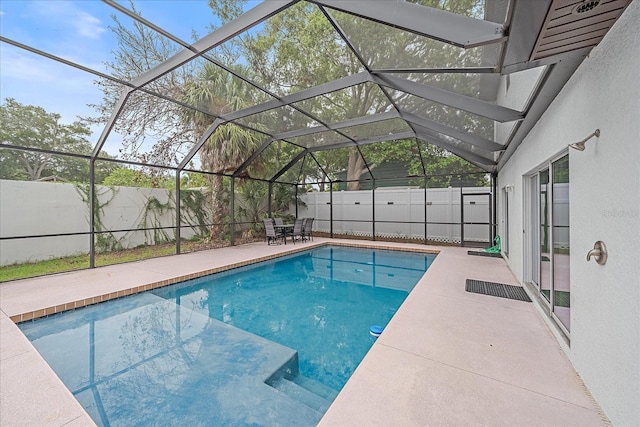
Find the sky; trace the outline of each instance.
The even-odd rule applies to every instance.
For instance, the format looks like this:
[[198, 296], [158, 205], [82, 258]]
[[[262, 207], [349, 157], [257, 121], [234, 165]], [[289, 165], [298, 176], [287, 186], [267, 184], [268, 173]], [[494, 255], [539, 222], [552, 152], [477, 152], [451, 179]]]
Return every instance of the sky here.
[[[113, 25], [112, 15], [117, 15], [121, 24], [131, 27], [133, 20], [110, 6], [98, 0], [69, 1], [65, 0], [0, 0], [0, 34], [7, 38], [101, 72], [107, 72], [104, 63], [113, 59], [112, 51], [117, 50], [117, 41], [109, 27]], [[0, 42], [0, 102], [12, 98], [24, 105], [40, 106], [48, 112], [60, 114], [62, 123], [71, 123], [79, 117], [94, 116], [96, 112], [87, 104], [98, 104], [104, 95], [95, 84], [97, 76], [37, 55], [4, 42]], [[138, 0], [134, 2], [143, 17], [187, 42], [193, 42], [192, 31], [196, 31], [199, 39], [208, 33], [209, 24], [219, 22], [205, 0]], [[108, 139], [105, 149], [110, 155], [116, 155], [120, 145], [116, 135]], [[101, 126], [93, 128], [92, 144], [96, 141], [102, 130]], [[121, 4], [129, 9], [129, 1], [117, 0]]]

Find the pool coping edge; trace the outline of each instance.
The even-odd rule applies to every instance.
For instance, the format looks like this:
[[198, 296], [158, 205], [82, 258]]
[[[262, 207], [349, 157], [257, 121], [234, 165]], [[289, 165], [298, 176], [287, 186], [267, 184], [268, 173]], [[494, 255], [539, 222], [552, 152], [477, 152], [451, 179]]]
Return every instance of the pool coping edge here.
[[406, 252], [424, 253], [436, 255], [441, 251], [437, 249], [406, 247], [400, 247], [382, 244], [339, 242], [321, 242], [315, 244], [298, 248], [293, 248], [287, 252], [271, 254], [196, 272], [142, 285], [68, 302], [9, 316], [12, 321], [17, 324], [92, 305], [136, 294], [171, 285], [188, 280], [196, 279], [208, 275], [218, 273], [277, 258], [318, 247], [329, 246], [356, 247], [370, 249], [379, 249]]

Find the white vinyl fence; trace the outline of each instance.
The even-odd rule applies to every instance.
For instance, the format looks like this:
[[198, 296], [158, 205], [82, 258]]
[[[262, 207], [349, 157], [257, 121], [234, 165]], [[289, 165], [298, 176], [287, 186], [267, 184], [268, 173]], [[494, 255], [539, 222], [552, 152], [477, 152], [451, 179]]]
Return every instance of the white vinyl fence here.
[[[88, 195], [85, 188], [72, 184], [0, 180], [0, 253], [0, 265], [42, 260], [89, 253], [90, 240], [90, 232]], [[96, 230], [110, 230], [110, 233], [97, 234], [96, 247], [98, 251], [149, 245], [175, 239], [175, 192], [166, 189], [96, 186], [96, 193], [99, 203], [99, 213], [96, 223]], [[375, 190], [375, 232], [377, 237], [390, 237], [425, 240], [425, 211], [428, 240], [440, 242], [459, 243], [461, 236], [460, 188], [429, 189], [426, 193], [426, 210], [424, 189], [412, 188], [383, 188]], [[333, 230], [335, 234], [368, 237], [373, 237], [373, 206], [374, 194], [370, 191], [342, 191], [333, 193]], [[326, 192], [314, 192], [301, 195], [306, 207], [299, 207], [298, 217], [314, 217], [314, 231], [329, 233], [331, 229], [330, 220], [330, 194]], [[465, 196], [465, 222], [490, 223], [488, 196]], [[489, 242], [489, 225], [466, 225], [464, 233], [465, 241]], [[489, 188], [462, 188], [463, 193], [487, 193]], [[189, 239], [195, 232], [192, 228], [182, 227], [180, 237]], [[47, 235], [62, 234], [62, 236], [6, 239], [10, 237]], [[189, 220], [183, 206], [183, 226], [194, 222]], [[140, 231], [141, 228], [163, 228], [167, 229]]]
[[[461, 191], [466, 194], [488, 193], [491, 189], [487, 187], [447, 188], [427, 189], [425, 207], [425, 190], [418, 188], [378, 188], [373, 195], [373, 191], [333, 191], [333, 203], [330, 204], [330, 192], [312, 192], [304, 194], [301, 198], [306, 206], [298, 208], [298, 217], [314, 217], [314, 231], [329, 233], [331, 229], [331, 207], [333, 207], [333, 233], [338, 234], [369, 237], [373, 237], [373, 221], [375, 213], [375, 236], [425, 240], [425, 214], [426, 218], [428, 240], [439, 242], [461, 243]], [[485, 195], [465, 196], [465, 222], [482, 223], [488, 225], [465, 225], [464, 241], [490, 242], [490, 198]]]
[[[35, 261], [89, 253], [90, 234], [72, 234], [90, 232], [87, 188], [72, 184], [22, 181], [0, 180], [0, 236], [6, 237], [64, 234], [68, 235], [49, 237], [36, 237], [6, 240], [0, 240], [0, 265]], [[175, 227], [175, 192], [165, 189], [95, 186], [99, 207], [95, 229], [108, 230], [122, 230], [165, 227]], [[163, 230], [127, 231], [116, 231], [97, 235], [96, 248], [108, 250], [116, 247], [131, 248], [141, 245], [157, 243], [175, 238], [175, 231], [170, 228]], [[189, 228], [182, 228], [181, 237], [189, 239], [195, 233]]]

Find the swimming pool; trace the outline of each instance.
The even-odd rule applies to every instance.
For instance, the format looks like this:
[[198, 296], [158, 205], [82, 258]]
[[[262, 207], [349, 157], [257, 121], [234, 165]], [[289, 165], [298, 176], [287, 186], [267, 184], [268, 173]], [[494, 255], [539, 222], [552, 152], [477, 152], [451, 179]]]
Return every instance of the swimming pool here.
[[315, 425], [375, 340], [367, 333], [372, 324], [385, 325], [433, 260], [434, 255], [336, 247], [322, 247], [313, 250], [201, 278], [31, 322], [20, 324], [21, 329], [99, 425], [165, 424], [216, 425]]

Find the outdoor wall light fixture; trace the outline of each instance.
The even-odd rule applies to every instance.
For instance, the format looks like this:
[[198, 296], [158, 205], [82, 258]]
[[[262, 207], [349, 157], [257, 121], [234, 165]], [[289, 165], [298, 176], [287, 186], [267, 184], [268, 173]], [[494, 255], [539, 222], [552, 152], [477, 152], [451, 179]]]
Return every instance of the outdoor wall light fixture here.
[[600, 135], [600, 131], [601, 130], [597, 129], [595, 131], [584, 139], [576, 143], [569, 144], [568, 146], [579, 151], [584, 151], [586, 142], [594, 136], [598, 138]]

